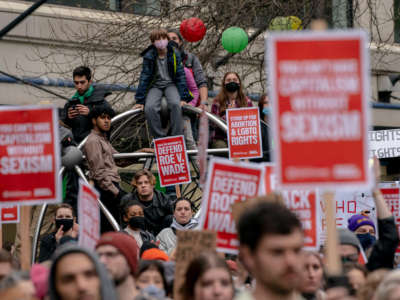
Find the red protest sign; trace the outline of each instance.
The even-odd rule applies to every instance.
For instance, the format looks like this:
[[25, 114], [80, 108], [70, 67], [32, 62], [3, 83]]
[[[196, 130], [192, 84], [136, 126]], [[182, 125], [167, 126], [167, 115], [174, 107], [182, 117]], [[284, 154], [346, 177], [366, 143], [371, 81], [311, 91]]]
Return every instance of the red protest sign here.
[[360, 31], [336, 32], [325, 32], [309, 32], [285, 34], [273, 34], [267, 39], [269, 76], [271, 89], [274, 153], [277, 164], [277, 181], [283, 188], [316, 187], [353, 188], [367, 189], [371, 183], [368, 168], [368, 156], [369, 92], [369, 69], [366, 34]]
[[79, 185], [80, 183], [78, 198], [78, 217], [80, 222], [79, 229], [79, 245], [86, 248], [91, 249], [95, 249], [95, 246], [100, 236], [100, 214], [98, 202], [99, 194], [93, 187], [87, 184], [80, 180]]
[[154, 143], [158, 169], [160, 178], [160, 184], [162, 187], [167, 186], [180, 184], [187, 183], [191, 183], [190, 171], [184, 138], [183, 136], [172, 136], [174, 137], [169, 137], [157, 139], [154, 140]]
[[257, 107], [247, 107], [245, 108], [228, 109], [226, 112], [226, 117], [228, 128], [227, 137], [228, 135], [229, 157], [232, 158], [257, 158], [262, 157], [262, 149], [261, 132], [259, 110]]
[[[287, 207], [297, 215], [301, 222], [305, 237], [304, 242], [304, 247], [308, 249], [319, 250], [320, 242], [320, 223], [318, 193], [314, 190], [294, 190], [286, 191], [284, 189], [281, 193]], [[273, 192], [276, 188], [276, 176], [274, 172], [274, 164], [264, 164], [265, 169], [264, 172], [264, 190], [266, 194]]]
[[29, 205], [47, 203], [53, 203], [61, 201], [61, 187], [58, 172], [60, 164], [59, 162], [60, 154], [59, 149], [58, 126], [58, 117], [56, 108], [50, 107], [0, 107], [0, 203], [12, 205], [19, 204]]
[[217, 250], [222, 252], [236, 254], [239, 242], [237, 236], [234, 220], [232, 216], [232, 206], [234, 203], [258, 196], [263, 173], [263, 169], [256, 164], [246, 163], [237, 163], [224, 159], [211, 159], [209, 165], [207, 182], [203, 196], [200, 220], [200, 228], [217, 232]]
[[[392, 213], [394, 217], [398, 232], [400, 232], [400, 186], [399, 182], [385, 182], [379, 184], [380, 189], [383, 196], [389, 209]], [[398, 246], [396, 250], [396, 253], [400, 253], [400, 246]]]
[[20, 212], [19, 205], [3, 205], [5, 206], [1, 206], [1, 212], [0, 219], [0, 223], [4, 224], [9, 223], [19, 223], [20, 219]]

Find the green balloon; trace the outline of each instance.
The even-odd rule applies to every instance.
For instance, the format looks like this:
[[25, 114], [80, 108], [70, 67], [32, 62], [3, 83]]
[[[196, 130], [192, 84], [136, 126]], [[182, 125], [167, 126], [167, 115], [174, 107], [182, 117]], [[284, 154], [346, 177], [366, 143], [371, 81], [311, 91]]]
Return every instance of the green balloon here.
[[223, 32], [222, 37], [222, 45], [225, 50], [231, 53], [236, 53], [240, 52], [244, 49], [245, 49], [248, 44], [248, 36], [246, 32], [242, 29], [238, 27], [230, 27]]

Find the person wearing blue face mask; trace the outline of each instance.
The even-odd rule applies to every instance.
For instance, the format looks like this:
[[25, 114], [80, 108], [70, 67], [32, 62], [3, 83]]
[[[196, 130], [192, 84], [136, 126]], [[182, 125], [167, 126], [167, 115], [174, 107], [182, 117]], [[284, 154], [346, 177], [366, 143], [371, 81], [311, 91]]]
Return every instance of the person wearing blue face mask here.
[[[363, 249], [365, 250], [368, 261], [366, 264], [366, 268], [371, 272], [380, 268], [393, 269], [394, 265], [394, 260], [396, 249], [399, 243], [399, 238], [397, 229], [394, 218], [386, 203], [380, 190], [377, 185], [380, 178], [379, 160], [375, 159], [373, 171], [374, 170], [376, 185], [372, 192], [375, 204], [377, 219], [377, 226], [379, 239], [376, 239], [376, 226], [368, 216], [361, 214], [352, 216], [348, 221], [348, 229], [356, 235]], [[359, 251], [354, 250], [353, 256], [356, 256]]]
[[76, 222], [76, 217], [73, 208], [68, 203], [63, 203], [58, 206], [55, 212], [54, 222], [56, 230], [53, 232], [43, 237], [40, 242], [39, 263], [50, 259], [55, 250], [56, 250], [57, 246], [67, 241], [74, 240], [76, 241], [78, 236], [79, 228], [78, 224]]
[[357, 236], [364, 251], [368, 250], [376, 241], [376, 231], [375, 226], [372, 220], [367, 216], [359, 214], [352, 216], [348, 221], [348, 229], [354, 232]]
[[269, 123], [269, 117], [270, 113], [269, 100], [267, 94], [266, 95], [265, 93], [261, 95], [258, 102], [258, 106], [260, 114], [260, 119], [265, 122], [268, 123]]

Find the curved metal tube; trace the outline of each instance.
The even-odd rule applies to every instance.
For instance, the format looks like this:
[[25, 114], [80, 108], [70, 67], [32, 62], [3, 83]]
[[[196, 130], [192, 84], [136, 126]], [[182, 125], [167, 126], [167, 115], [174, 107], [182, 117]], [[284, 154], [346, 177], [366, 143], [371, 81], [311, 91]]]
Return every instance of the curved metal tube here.
[[[118, 223], [104, 205], [101, 201], [100, 199], [97, 199], [101, 210], [104, 214], [114, 229], [116, 231], [120, 231], [120, 227]], [[85, 182], [85, 183], [89, 184], [83, 172], [79, 166], [75, 166], [75, 170], [78, 174]]]
[[[142, 152], [134, 152], [132, 153], [118, 153], [113, 155], [114, 158], [122, 159], [125, 158], [141, 158], [154, 157], [155, 155], [154, 153]], [[228, 153], [229, 149], [227, 148], [218, 148], [216, 149], [207, 149], [207, 154], [223, 154]], [[188, 150], [186, 151], [189, 156], [192, 156], [197, 155], [198, 151], [199, 150]]]
[[[35, 262], [36, 258], [37, 246], [40, 235], [40, 229], [42, 225], [43, 221], [47, 208], [48, 205], [47, 204], [43, 204], [41, 208], [41, 209], [36, 227], [34, 234], [32, 246], [32, 255], [31, 260], [32, 264]], [[65, 167], [61, 167], [58, 176], [61, 176], [65, 169]]]

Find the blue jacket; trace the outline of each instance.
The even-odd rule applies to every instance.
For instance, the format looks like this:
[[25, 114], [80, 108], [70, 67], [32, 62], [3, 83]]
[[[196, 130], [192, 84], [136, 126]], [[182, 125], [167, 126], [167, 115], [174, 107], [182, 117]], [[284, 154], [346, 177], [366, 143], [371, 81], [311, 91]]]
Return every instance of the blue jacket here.
[[[145, 50], [140, 54], [143, 58], [143, 62], [142, 69], [140, 76], [139, 85], [135, 97], [137, 104], [145, 104], [146, 96], [154, 80], [156, 75], [157, 61], [158, 55], [157, 50], [155, 46], [151, 45]], [[169, 74], [172, 79], [176, 85], [180, 96], [182, 100], [187, 102], [191, 101], [193, 97], [187, 87], [186, 83], [186, 79], [182, 63], [181, 57], [178, 51], [175, 50], [169, 42], [167, 49], [167, 61]]]

